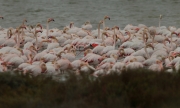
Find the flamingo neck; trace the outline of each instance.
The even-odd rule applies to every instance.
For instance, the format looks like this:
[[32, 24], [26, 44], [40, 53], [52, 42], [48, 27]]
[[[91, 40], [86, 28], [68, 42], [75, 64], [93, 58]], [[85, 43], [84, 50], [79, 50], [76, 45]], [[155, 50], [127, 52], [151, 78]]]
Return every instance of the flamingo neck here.
[[147, 33], [143, 33], [143, 37], [144, 45], [148, 44], [147, 43], [146, 37], [144, 36], [147, 36]]
[[11, 33], [10, 32], [12, 31], [8, 30], [7, 33], [7, 39], [9, 39], [11, 37]]
[[101, 35], [102, 39], [102, 43], [105, 44], [104, 42], [105, 38], [104, 40], [104, 34]]
[[112, 36], [114, 37], [113, 43], [113, 47], [115, 50], [116, 42], [116, 35]]
[[18, 29], [18, 35], [17, 33], [16, 40], [17, 44], [16, 45], [18, 49], [20, 46], [20, 33]]
[[100, 26], [101, 24], [99, 22], [98, 29], [98, 39], [100, 39]]
[[170, 39], [171, 37], [170, 44], [171, 48], [173, 48], [172, 43], [172, 34], [171, 32], [171, 36]]
[[159, 66], [160, 70], [163, 70], [163, 66], [162, 63], [163, 62], [159, 63]]
[[105, 18], [103, 21], [103, 30], [105, 30]]
[[28, 56], [28, 62], [31, 64], [33, 60], [31, 56], [29, 54]]
[[37, 48], [38, 42], [36, 30], [36, 26], [35, 28], [35, 34], [34, 35], [36, 40], [35, 45], [36, 49]]
[[131, 36], [131, 33], [129, 31], [128, 34], [129, 37], [123, 41], [125, 42], [129, 40], [130, 40]]
[[46, 33], [46, 39], [48, 39], [49, 31], [49, 23], [47, 21], [46, 30], [47, 30]]
[[152, 45], [154, 45], [155, 41], [155, 33], [153, 36]]
[[149, 53], [147, 51], [147, 47], [144, 47], [144, 49], [146, 53], [147, 58], [149, 59], [150, 57]]

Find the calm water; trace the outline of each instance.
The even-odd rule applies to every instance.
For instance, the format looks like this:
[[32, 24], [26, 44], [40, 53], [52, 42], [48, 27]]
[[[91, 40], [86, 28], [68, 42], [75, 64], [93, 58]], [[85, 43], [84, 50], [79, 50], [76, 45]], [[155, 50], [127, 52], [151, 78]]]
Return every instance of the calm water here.
[[50, 17], [54, 18], [56, 21], [50, 24], [50, 28], [57, 28], [61, 29], [65, 26], [69, 24], [70, 22], [74, 22], [76, 26], [81, 26], [84, 22], [88, 20], [93, 24], [93, 28], [96, 29], [98, 22], [106, 15], [110, 16], [111, 20], [106, 23], [107, 26], [111, 27], [115, 25], [120, 26], [121, 29], [123, 29], [125, 25], [130, 24], [136, 25], [141, 23], [150, 26], [158, 26], [158, 18], [161, 13], [163, 16], [162, 25], [167, 26], [172, 26], [180, 27], [180, 5], [179, 7], [180, 1], [178, 0], [0, 0], [0, 15], [4, 16], [5, 20], [0, 20], [0, 25], [6, 28], [11, 27], [15, 27], [21, 24], [23, 19], [25, 18], [28, 20], [28, 24], [35, 24], [38, 22], [42, 23], [45, 26], [46, 19]]

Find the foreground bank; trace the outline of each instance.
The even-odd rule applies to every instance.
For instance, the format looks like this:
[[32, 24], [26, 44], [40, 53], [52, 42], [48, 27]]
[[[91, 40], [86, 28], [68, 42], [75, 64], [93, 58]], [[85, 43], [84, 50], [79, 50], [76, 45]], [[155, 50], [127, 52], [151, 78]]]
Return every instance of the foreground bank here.
[[180, 105], [180, 84], [179, 86], [180, 78], [180, 73], [170, 73], [160, 72], [156, 73], [148, 70], [131, 70], [123, 72], [122, 75], [112, 74], [102, 77], [95, 78], [90, 75], [81, 75], [77, 76], [71, 75], [64, 81], [59, 82], [52, 79], [52, 77], [43, 76], [43, 75], [32, 77], [17, 74], [3, 73], [0, 74], [0, 107], [9, 107], [27, 108], [47, 108], [51, 107], [56, 108], [71, 108], [69, 107], [78, 108], [111, 108], [116, 108], [121, 107], [134, 108], [138, 107], [143, 108], [153, 107], [163, 108], [176, 107]]

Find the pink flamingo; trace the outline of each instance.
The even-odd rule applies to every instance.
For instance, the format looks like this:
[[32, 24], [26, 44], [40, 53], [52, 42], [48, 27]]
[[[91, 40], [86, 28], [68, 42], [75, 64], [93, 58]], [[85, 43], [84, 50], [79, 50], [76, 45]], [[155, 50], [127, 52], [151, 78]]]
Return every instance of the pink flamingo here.
[[59, 70], [60, 68], [61, 73], [66, 73], [64, 72], [72, 69], [72, 67], [71, 62], [67, 59], [60, 59], [58, 60], [57, 61], [57, 62], [60, 67]]
[[53, 21], [55, 20], [53, 18], [49, 18], [47, 19], [47, 23], [46, 28], [47, 26], [46, 31], [46, 39], [48, 39], [49, 33], [49, 24], [52, 20]]
[[148, 69], [158, 72], [162, 71], [163, 69], [162, 61], [158, 60], [157, 59], [156, 64], [152, 64]]
[[81, 26], [83, 29], [90, 30], [92, 29], [92, 26], [90, 22], [88, 21], [86, 22], [85, 23], [85, 24]]

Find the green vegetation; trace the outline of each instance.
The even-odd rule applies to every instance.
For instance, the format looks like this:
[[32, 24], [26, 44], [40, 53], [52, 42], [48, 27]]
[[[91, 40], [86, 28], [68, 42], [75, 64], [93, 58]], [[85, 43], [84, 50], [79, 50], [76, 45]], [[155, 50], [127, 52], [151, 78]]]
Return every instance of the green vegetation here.
[[95, 78], [89, 75], [84, 75], [80, 76], [70, 75], [67, 81], [61, 81], [59, 82], [52, 79], [53, 78], [42, 75], [35, 77], [29, 77], [29, 75], [23, 76], [25, 75], [13, 74], [13, 75], [8, 72], [0, 73], [0, 108], [176, 108], [180, 106], [180, 73], [169, 73], [161, 72], [157, 73], [147, 70], [129, 70], [122, 73], [121, 75], [113, 74], [101, 77], [95, 79]]

